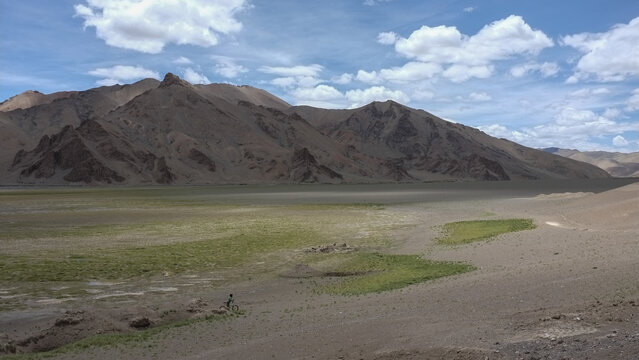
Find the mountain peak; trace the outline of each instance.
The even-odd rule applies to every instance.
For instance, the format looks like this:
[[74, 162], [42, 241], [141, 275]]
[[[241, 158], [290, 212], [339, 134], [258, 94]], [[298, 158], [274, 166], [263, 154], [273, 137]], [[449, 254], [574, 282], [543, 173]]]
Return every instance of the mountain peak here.
[[160, 83], [159, 87], [164, 88], [169, 87], [174, 85], [185, 86], [190, 86], [191, 84], [177, 76], [172, 73], [168, 72], [165, 76], [162, 82]]

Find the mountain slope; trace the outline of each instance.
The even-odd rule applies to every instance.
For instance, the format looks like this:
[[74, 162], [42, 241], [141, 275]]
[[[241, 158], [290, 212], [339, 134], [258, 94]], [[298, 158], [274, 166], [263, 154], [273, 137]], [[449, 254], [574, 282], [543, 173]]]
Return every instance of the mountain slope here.
[[43, 94], [37, 91], [28, 90], [28, 91], [12, 97], [0, 103], [0, 112], [6, 112], [21, 109], [26, 109], [31, 107], [50, 103], [58, 99], [67, 98], [78, 92], [58, 92], [51, 94]]
[[391, 101], [381, 103], [375, 102], [358, 109], [350, 110], [326, 110], [307, 107], [299, 107], [291, 109], [306, 118], [325, 134], [362, 152], [373, 156], [393, 159], [407, 177], [419, 179], [428, 178], [463, 178], [481, 180], [534, 179], [553, 178], [582, 178], [605, 177], [604, 173], [599, 169], [538, 151], [503, 139], [496, 139], [476, 129], [446, 121], [424, 111], [412, 109]]
[[208, 85], [194, 85], [194, 86], [202, 96], [209, 98], [218, 98], [223, 99], [234, 105], [241, 101], [281, 110], [289, 109], [290, 105], [284, 101], [263, 90], [244, 85], [242, 86], [236, 86], [228, 84], [210, 84]]
[[582, 152], [575, 150], [571, 150], [556, 148], [545, 148], [544, 151], [579, 161], [594, 165], [603, 169], [613, 176], [618, 177], [639, 177], [639, 152], [629, 153], [625, 153], [598, 151], [592, 151]]
[[[0, 169], [6, 169], [11, 163], [16, 152], [22, 149], [30, 149], [36, 146], [43, 135], [54, 135], [68, 125], [76, 127], [88, 119], [102, 117], [110, 111], [128, 102], [135, 97], [146, 91], [158, 86], [159, 82], [153, 79], [146, 79], [133, 84], [103, 87], [77, 92], [56, 93], [48, 95], [38, 95], [38, 101], [33, 101], [27, 107], [26, 102], [19, 99], [25, 95], [24, 93], [8, 100], [3, 103], [5, 109], [14, 109], [0, 112], [0, 141], [2, 145], [2, 151], [0, 151]], [[0, 180], [4, 183], [12, 181], [3, 175], [0, 171]], [[14, 108], [19, 101], [23, 104], [25, 108]]]
[[489, 180], [608, 177], [606, 173], [596, 167], [491, 137], [473, 128], [445, 121], [423, 111], [412, 109], [391, 101], [372, 103], [359, 109], [345, 110], [329, 110], [292, 106], [260, 89], [222, 84], [194, 85], [168, 73], [161, 83], [146, 80], [129, 86], [94, 89], [48, 103], [9, 112], [0, 112], [0, 125], [23, 140], [13, 142], [14, 149], [7, 148], [2, 183], [61, 184], [66, 183], [115, 184], [225, 184], [232, 183], [377, 182], [443, 180]]

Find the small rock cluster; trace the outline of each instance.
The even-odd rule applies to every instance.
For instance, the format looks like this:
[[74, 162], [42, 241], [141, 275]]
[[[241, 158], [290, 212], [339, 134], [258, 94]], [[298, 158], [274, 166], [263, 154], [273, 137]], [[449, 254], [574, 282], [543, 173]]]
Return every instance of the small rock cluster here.
[[332, 243], [334, 244], [316, 246], [306, 249], [306, 252], [315, 253], [346, 253], [351, 252], [356, 250], [356, 248], [352, 247], [345, 243], [339, 245], [336, 243]]

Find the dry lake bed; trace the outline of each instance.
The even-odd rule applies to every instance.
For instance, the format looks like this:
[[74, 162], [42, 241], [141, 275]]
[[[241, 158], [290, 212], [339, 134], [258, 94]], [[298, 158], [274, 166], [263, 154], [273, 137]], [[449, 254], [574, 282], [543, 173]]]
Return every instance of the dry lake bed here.
[[[366, 185], [307, 185], [102, 188], [0, 188], [0, 357], [74, 359], [465, 359], [635, 359], [639, 357], [639, 205], [639, 182], [618, 179], [589, 181], [390, 184]], [[239, 311], [219, 310], [229, 293], [234, 294]]]

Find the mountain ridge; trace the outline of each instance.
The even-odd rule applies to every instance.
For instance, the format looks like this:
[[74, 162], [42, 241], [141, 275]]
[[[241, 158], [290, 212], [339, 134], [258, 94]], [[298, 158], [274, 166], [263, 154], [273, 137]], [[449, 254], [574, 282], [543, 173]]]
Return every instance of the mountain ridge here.
[[555, 147], [551, 148], [545, 148], [541, 150], [579, 161], [585, 162], [602, 168], [614, 177], [639, 177], [639, 152], [629, 153], [598, 151], [586, 151], [582, 152], [574, 149], [565, 149]]
[[334, 110], [293, 106], [261, 89], [223, 84], [193, 85], [169, 72], [162, 81], [147, 79], [133, 84], [91, 89], [29, 107], [0, 112], [0, 130], [9, 135], [0, 162], [0, 181], [4, 184], [210, 184], [319, 182], [324, 183], [350, 183], [449, 180], [493, 180], [608, 177], [607, 173], [596, 167], [492, 137], [476, 129], [443, 120], [425, 111], [413, 109], [392, 101], [375, 102], [356, 109]]

